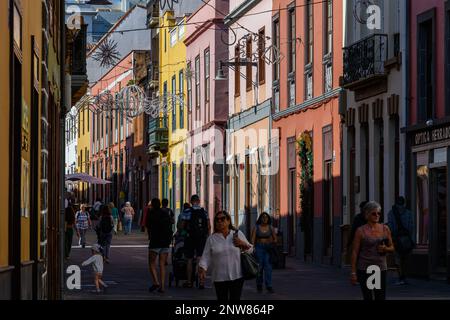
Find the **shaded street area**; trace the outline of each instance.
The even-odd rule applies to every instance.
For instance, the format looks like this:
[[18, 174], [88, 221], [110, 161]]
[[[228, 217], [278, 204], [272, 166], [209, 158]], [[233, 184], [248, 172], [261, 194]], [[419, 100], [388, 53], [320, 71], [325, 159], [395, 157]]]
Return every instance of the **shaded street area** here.
[[[182, 280], [178, 288], [173, 282], [172, 287], [167, 286], [165, 294], [153, 293], [148, 292], [151, 282], [148, 269], [147, 254], [147, 234], [134, 229], [131, 235], [126, 236], [121, 233], [113, 238], [110, 264], [105, 264], [103, 279], [109, 287], [105, 293], [97, 294], [89, 292], [94, 289], [92, 267], [82, 267], [82, 290], [66, 290], [64, 300], [90, 300], [94, 299], [107, 300], [123, 300], [127, 299], [140, 300], [164, 300], [168, 299], [181, 300], [215, 300], [215, 291], [208, 277], [205, 290], [182, 288]], [[273, 282], [275, 293], [270, 294], [265, 291], [261, 293], [257, 293], [255, 281], [246, 281], [243, 292], [242, 299], [247, 300], [310, 300], [316, 299], [325, 300], [362, 300], [359, 287], [351, 285], [349, 279], [350, 269], [306, 264], [294, 258], [287, 258], [286, 269], [276, 269], [273, 273]], [[450, 287], [445, 282], [431, 280], [409, 279], [410, 285], [398, 286], [393, 285], [396, 279], [396, 272], [391, 272], [389, 277], [387, 295], [387, 300], [408, 299], [450, 299]], [[95, 242], [96, 237], [94, 231], [89, 231], [87, 238], [87, 248], [78, 248], [77, 238], [75, 236], [71, 256], [65, 265], [80, 264], [90, 256], [89, 246]], [[167, 268], [167, 275], [172, 269], [170, 256]]]

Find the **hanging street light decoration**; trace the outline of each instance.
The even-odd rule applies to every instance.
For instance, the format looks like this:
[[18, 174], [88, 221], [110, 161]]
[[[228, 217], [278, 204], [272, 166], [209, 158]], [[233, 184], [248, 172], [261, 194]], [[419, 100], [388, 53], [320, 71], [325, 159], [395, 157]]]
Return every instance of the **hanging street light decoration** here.
[[120, 54], [118, 50], [117, 49], [117, 43], [110, 39], [106, 39], [106, 40], [102, 42], [99, 46], [97, 50], [93, 55], [93, 59], [99, 62], [101, 67], [106, 68], [114, 66], [116, 63], [120, 58]]

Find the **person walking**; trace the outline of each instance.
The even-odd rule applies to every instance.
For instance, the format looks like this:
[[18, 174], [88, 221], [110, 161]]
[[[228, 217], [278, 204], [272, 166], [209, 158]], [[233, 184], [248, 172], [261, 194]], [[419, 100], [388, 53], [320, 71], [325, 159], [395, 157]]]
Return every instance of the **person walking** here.
[[271, 255], [273, 254], [274, 246], [277, 240], [275, 231], [272, 225], [272, 220], [268, 213], [264, 212], [258, 217], [256, 224], [252, 231], [252, 244], [254, 245], [259, 266], [259, 272], [256, 281], [258, 293], [263, 291], [263, 276], [266, 288], [269, 293], [273, 293], [272, 280], [272, 270]]
[[[193, 274], [193, 264], [194, 256], [198, 263], [198, 261], [202, 255], [205, 246], [206, 240], [211, 232], [211, 228], [207, 211], [200, 206], [200, 199], [198, 195], [193, 195], [191, 198], [191, 208], [187, 211], [183, 212], [183, 216], [182, 218], [183, 224], [182, 229], [186, 231], [185, 248], [185, 252], [187, 259], [187, 280], [182, 286], [188, 288], [193, 288], [193, 282], [192, 278]], [[199, 283], [199, 289], [204, 289], [204, 282], [200, 280]]]
[[135, 212], [130, 202], [126, 202], [124, 208], [123, 206], [122, 211], [124, 215], [123, 220], [124, 218], [124, 225], [125, 235], [127, 235], [131, 233], [132, 225], [133, 218], [135, 214]]
[[[168, 255], [170, 250], [169, 249], [173, 234], [172, 230], [173, 224], [172, 218], [167, 210], [162, 210], [160, 200], [155, 198], [151, 202], [151, 209], [147, 217], [146, 223], [149, 239], [149, 249], [148, 256], [151, 276], [153, 283], [149, 290], [151, 292], [158, 290], [159, 293], [165, 293], [165, 286], [166, 264]], [[159, 255], [159, 278], [156, 269], [156, 260]]]
[[114, 228], [114, 223], [109, 206], [103, 205], [100, 209], [100, 213], [101, 215], [99, 223], [97, 227], [99, 236], [98, 238], [98, 242], [103, 249], [104, 249], [103, 254], [105, 262], [109, 264], [110, 250], [112, 240], [112, 236]]
[[119, 215], [118, 209], [115, 206], [113, 202], [110, 202], [108, 206], [114, 223], [114, 229], [113, 227], [114, 233], [115, 234], [117, 234], [118, 229]]
[[147, 225], [147, 217], [152, 206], [151, 205], [151, 201], [149, 201], [147, 205], [144, 207], [143, 214], [142, 218], [140, 222], [141, 230], [145, 232], [145, 229]]
[[405, 197], [398, 197], [392, 208], [388, 214], [388, 225], [392, 233], [392, 236], [396, 250], [395, 254], [396, 262], [398, 266], [399, 278], [395, 285], [403, 285], [408, 284], [406, 280], [407, 268], [407, 260], [415, 245], [412, 239], [412, 235], [414, 231], [414, 223], [413, 221], [412, 212], [405, 207]]
[[[377, 202], [371, 201], [364, 206], [363, 211], [366, 217], [367, 223], [357, 229], [353, 243], [351, 283], [355, 285], [359, 282], [362, 292], [364, 300], [385, 300], [386, 296], [386, 280], [387, 268], [386, 253], [390, 252], [394, 252], [394, 247], [390, 230], [388, 226], [380, 223], [381, 207]], [[381, 272], [381, 285], [380, 289], [370, 289], [367, 284], [367, 280], [372, 273], [367, 273], [368, 268], [374, 266], [378, 266]]]
[[171, 218], [171, 219], [173, 222], [174, 225], [175, 223], [175, 215], [172, 209], [168, 207], [169, 201], [168, 199], [163, 199], [162, 202], [162, 210], [167, 212]]
[[85, 204], [81, 204], [80, 211], [78, 211], [75, 217], [76, 223], [76, 227], [77, 235], [79, 239], [79, 245], [81, 245], [83, 249], [84, 247], [85, 249], [86, 241], [86, 233], [89, 228], [92, 224], [91, 225], [91, 220], [87, 211], [86, 212], [86, 208]]
[[244, 234], [233, 227], [231, 223], [231, 216], [225, 211], [219, 211], [214, 218], [214, 233], [208, 237], [199, 264], [199, 275], [200, 281], [205, 281], [207, 271], [212, 268], [212, 280], [215, 287], [217, 299], [221, 301], [236, 300], [240, 300], [242, 292], [244, 281], [241, 263], [241, 251], [245, 251], [249, 253], [253, 253], [253, 247], [247, 240]]
[[69, 203], [68, 207], [65, 210], [65, 258], [69, 260], [72, 244], [74, 231], [75, 223], [75, 211], [72, 205]]
[[101, 252], [101, 248], [99, 244], [94, 244], [91, 249], [92, 254], [90, 258], [83, 262], [82, 261], [82, 266], [87, 266], [91, 265], [93, 266], [94, 278], [95, 289], [92, 293], [100, 293], [101, 291], [100, 287], [102, 286], [105, 290], [108, 286], [102, 280], [104, 266], [103, 262], [103, 258]]

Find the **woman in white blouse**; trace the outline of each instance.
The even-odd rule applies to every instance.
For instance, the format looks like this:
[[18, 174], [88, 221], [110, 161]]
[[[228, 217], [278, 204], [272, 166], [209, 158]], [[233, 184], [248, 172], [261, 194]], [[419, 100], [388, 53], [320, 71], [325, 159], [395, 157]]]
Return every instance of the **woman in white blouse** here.
[[245, 236], [242, 232], [236, 230], [231, 224], [231, 218], [229, 214], [223, 210], [215, 214], [214, 223], [214, 233], [207, 239], [203, 254], [199, 263], [199, 277], [202, 282], [206, 276], [206, 272], [210, 267], [212, 270], [212, 280], [214, 283], [218, 300], [240, 300], [241, 295], [244, 282], [241, 266], [241, 250], [251, 253], [253, 251], [253, 247], [247, 240]]

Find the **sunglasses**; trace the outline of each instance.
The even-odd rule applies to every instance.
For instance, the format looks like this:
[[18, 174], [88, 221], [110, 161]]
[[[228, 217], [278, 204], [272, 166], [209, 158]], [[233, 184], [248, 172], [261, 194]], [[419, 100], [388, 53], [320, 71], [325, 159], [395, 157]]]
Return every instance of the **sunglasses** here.
[[217, 217], [214, 219], [218, 222], [224, 222], [226, 219], [226, 217]]
[[379, 216], [382, 214], [379, 212], [373, 212], [369, 215], [375, 216]]

